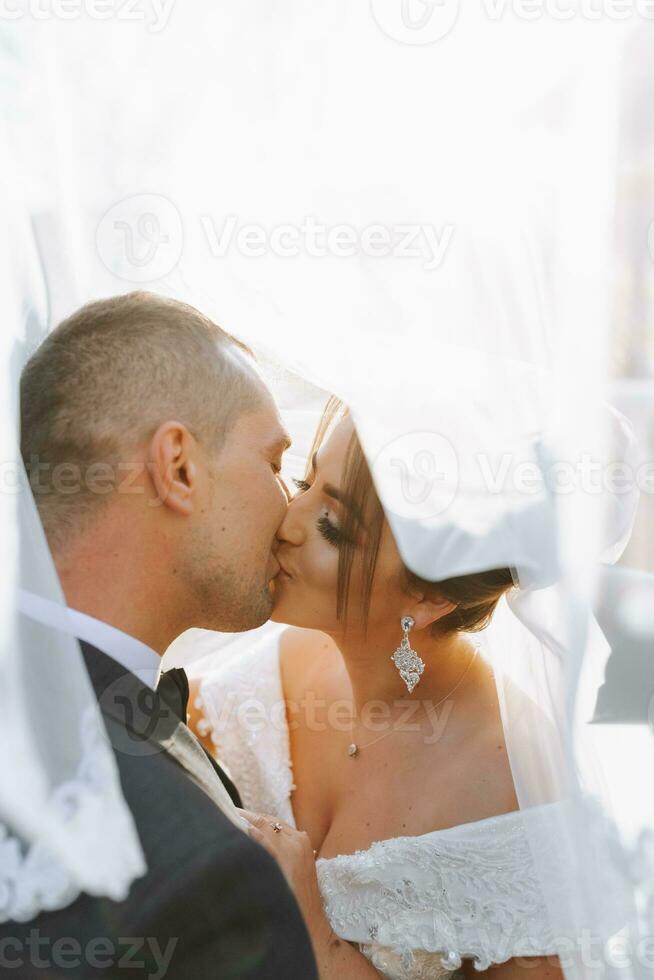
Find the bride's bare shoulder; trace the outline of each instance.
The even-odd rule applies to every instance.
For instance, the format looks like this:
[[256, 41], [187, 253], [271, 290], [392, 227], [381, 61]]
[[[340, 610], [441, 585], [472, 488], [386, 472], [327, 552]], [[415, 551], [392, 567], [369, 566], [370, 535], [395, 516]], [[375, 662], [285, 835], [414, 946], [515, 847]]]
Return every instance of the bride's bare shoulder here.
[[316, 630], [294, 627], [290, 627], [281, 634], [279, 643], [281, 676], [285, 696], [290, 699], [299, 698], [308, 687], [324, 696], [343, 678], [344, 669], [341, 655], [334, 641], [326, 634]]

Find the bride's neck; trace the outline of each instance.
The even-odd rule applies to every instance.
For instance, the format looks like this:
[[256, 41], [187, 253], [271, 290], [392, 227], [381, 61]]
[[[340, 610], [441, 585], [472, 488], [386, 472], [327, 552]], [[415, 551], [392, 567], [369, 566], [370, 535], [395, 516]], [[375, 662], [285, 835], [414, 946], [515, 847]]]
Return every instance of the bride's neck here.
[[391, 658], [399, 644], [400, 636], [393, 641], [386, 637], [368, 635], [368, 640], [338, 637], [334, 640], [342, 656], [352, 689], [353, 709], [358, 716], [373, 702], [382, 702], [392, 707], [400, 702], [406, 703], [407, 698], [418, 701], [425, 700], [433, 704], [449, 694], [470, 666], [475, 655], [475, 646], [464, 636], [456, 635], [434, 638], [425, 630], [418, 635], [410, 635], [410, 645], [423, 660], [425, 667], [418, 685], [410, 695], [407, 688]]

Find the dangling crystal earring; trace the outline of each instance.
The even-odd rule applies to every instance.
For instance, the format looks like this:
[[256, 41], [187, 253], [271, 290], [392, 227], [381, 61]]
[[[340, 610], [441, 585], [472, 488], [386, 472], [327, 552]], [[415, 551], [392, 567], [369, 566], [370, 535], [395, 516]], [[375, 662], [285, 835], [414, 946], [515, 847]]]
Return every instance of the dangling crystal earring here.
[[415, 623], [413, 617], [408, 616], [401, 618], [401, 625], [404, 632], [400, 645], [391, 657], [399, 671], [401, 677], [407, 687], [410, 694], [419, 682], [425, 668], [425, 664], [418, 654], [410, 646], [408, 635]]

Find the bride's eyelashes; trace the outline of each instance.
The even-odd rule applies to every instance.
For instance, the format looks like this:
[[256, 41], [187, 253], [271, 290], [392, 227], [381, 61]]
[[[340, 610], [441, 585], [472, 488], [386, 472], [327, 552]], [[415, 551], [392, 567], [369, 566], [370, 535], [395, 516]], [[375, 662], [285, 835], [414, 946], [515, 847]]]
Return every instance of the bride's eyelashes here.
[[337, 547], [343, 542], [343, 536], [340, 531], [325, 515], [321, 515], [316, 522], [318, 530], [325, 539], [326, 540]]
[[[317, 519], [316, 524], [318, 530], [323, 537], [331, 544], [337, 547], [341, 544], [344, 538], [339, 528], [331, 522], [327, 516], [323, 514]], [[293, 482], [300, 493], [304, 492], [310, 489], [310, 485], [307, 481], [293, 478]]]

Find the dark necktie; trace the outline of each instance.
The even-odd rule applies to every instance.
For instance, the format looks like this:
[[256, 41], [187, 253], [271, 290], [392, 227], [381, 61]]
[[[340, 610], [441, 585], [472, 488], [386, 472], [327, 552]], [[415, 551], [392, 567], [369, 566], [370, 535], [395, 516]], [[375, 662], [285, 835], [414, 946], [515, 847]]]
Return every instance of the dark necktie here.
[[[187, 720], [187, 707], [189, 695], [188, 679], [184, 670], [180, 668], [173, 668], [162, 673], [157, 688], [157, 693], [169, 708], [186, 724]], [[237, 807], [242, 807], [242, 802], [238, 790], [210, 753], [203, 749], [217, 774], [221, 780], [232, 800]]]
[[189, 694], [189, 685], [185, 671], [180, 668], [173, 668], [162, 672], [157, 687], [157, 692], [169, 707], [182, 722], [187, 723], [187, 709]]

